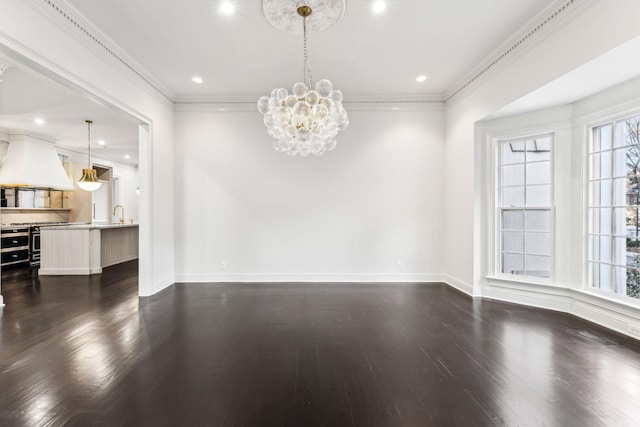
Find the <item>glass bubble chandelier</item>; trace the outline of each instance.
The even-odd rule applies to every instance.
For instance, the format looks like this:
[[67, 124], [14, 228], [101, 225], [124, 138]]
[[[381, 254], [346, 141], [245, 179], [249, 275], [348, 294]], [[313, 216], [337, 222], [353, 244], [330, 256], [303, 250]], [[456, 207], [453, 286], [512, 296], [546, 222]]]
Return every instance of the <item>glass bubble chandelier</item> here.
[[[307, 47], [307, 21], [312, 13], [312, 7], [302, 4], [294, 10], [302, 18], [303, 40], [303, 82], [294, 83], [291, 94], [284, 88], [275, 88], [270, 95], [261, 97], [257, 102], [258, 111], [263, 114], [267, 132], [273, 139], [274, 150], [293, 156], [298, 155], [305, 157], [311, 154], [320, 156], [336, 147], [336, 134], [350, 125], [347, 113], [342, 105], [343, 95], [340, 90], [335, 90], [331, 82], [326, 79], [319, 80], [313, 87]], [[292, 1], [287, 1], [283, 7], [280, 3], [274, 10], [280, 20], [285, 15], [282, 8], [291, 7]], [[263, 9], [268, 20], [268, 3], [274, 3], [269, 0], [263, 0]], [[344, 9], [335, 17], [341, 18]], [[324, 20], [331, 14], [323, 14]], [[339, 4], [344, 8], [344, 1]], [[314, 0], [306, 0], [312, 4]], [[287, 30], [292, 31], [290, 26]]]

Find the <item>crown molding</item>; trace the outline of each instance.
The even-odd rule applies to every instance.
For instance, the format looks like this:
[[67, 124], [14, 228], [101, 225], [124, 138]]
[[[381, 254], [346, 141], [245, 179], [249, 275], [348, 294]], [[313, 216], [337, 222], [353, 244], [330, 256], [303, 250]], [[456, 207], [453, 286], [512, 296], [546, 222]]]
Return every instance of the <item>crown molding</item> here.
[[55, 18], [50, 21], [63, 30], [74, 35], [87, 47], [112, 63], [129, 70], [127, 74], [144, 83], [144, 87], [152, 94], [160, 97], [163, 101], [173, 103], [175, 97], [173, 93], [122, 48], [80, 12], [64, 0], [32, 0], [35, 5], [45, 13]]
[[461, 98], [497, 71], [515, 60], [520, 54], [524, 53], [536, 42], [555, 29], [562, 23], [575, 16], [577, 11], [587, 6], [597, 0], [556, 0], [525, 24], [522, 29], [511, 36], [497, 48], [483, 61], [473, 68], [445, 92], [444, 99], [446, 103], [453, 102]]
[[[385, 110], [396, 111], [419, 110], [444, 110], [445, 102], [442, 94], [427, 94], [425, 95], [356, 95], [344, 98], [343, 105], [350, 110]], [[253, 96], [191, 96], [179, 97], [175, 102], [175, 111], [254, 111], [260, 95]]]
[[[578, 10], [587, 6], [597, 0], [556, 0], [524, 25], [522, 30], [510, 37], [475, 67], [449, 88], [443, 95], [375, 95], [346, 97], [343, 104], [357, 110], [381, 110], [444, 109], [448, 103], [452, 103], [461, 98], [472, 90], [494, 73], [516, 59], [522, 53], [543, 36], [557, 28], [559, 24], [574, 16]], [[128, 70], [129, 76], [143, 82], [148, 91], [173, 104], [176, 111], [202, 110], [234, 111], [254, 109], [256, 101], [259, 97], [235, 96], [206, 96], [200, 97], [178, 96], [174, 94], [139, 63], [76, 9], [64, 0], [30, 0], [46, 13], [56, 18], [51, 20], [61, 28], [77, 36], [88, 47], [113, 63]]]

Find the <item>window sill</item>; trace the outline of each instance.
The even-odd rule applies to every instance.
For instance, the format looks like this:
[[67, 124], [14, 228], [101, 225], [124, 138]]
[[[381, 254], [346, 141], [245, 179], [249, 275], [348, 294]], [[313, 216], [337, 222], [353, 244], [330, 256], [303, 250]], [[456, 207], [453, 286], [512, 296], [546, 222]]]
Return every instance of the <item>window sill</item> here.
[[486, 276], [486, 280], [491, 284], [491, 282], [495, 282], [504, 284], [507, 283], [511, 283], [524, 285], [528, 285], [545, 286], [557, 288], [564, 288], [556, 284], [552, 283], [551, 279], [537, 279], [532, 277], [516, 276]]
[[602, 301], [619, 306], [634, 310], [640, 310], [640, 300], [638, 300], [621, 296], [615, 296], [607, 292], [597, 290], [588, 288], [589, 289], [569, 289], [578, 297], [595, 298]]

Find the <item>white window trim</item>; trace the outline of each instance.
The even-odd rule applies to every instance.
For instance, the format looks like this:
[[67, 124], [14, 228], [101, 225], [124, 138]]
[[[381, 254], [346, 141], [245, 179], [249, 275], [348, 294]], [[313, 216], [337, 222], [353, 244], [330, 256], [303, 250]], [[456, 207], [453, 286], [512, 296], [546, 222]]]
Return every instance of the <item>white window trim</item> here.
[[[490, 235], [493, 243], [488, 258], [489, 264], [487, 279], [491, 279], [521, 283], [532, 283], [546, 285], [553, 285], [555, 276], [556, 257], [555, 252], [556, 221], [555, 214], [556, 185], [555, 156], [556, 158], [555, 130], [541, 129], [516, 134], [491, 136], [491, 159], [490, 166], [492, 173], [491, 197], [490, 204], [491, 208]], [[500, 157], [500, 142], [542, 136], [550, 135], [552, 139], [551, 148], [551, 190], [550, 223], [550, 277], [546, 278], [532, 276], [503, 273], [501, 267], [501, 255], [502, 251], [501, 234], [501, 214], [503, 207], [499, 205], [500, 199], [501, 168]], [[537, 207], [526, 207], [534, 210]]]
[[[622, 108], [609, 114], [601, 114], [593, 113], [581, 118], [574, 119], [577, 124], [581, 122], [576, 128], [581, 128], [582, 132], [580, 140], [582, 147], [582, 174], [583, 214], [582, 219], [583, 223], [582, 244], [582, 271], [583, 277], [581, 291], [599, 298], [635, 307], [640, 307], [640, 300], [624, 295], [617, 294], [611, 291], [603, 290], [592, 286], [592, 272], [590, 267], [591, 249], [589, 244], [590, 226], [589, 209], [591, 205], [589, 195], [589, 184], [591, 180], [590, 157], [591, 153], [590, 148], [593, 143], [593, 129], [610, 123], [616, 124], [626, 119], [640, 115], [640, 109], [635, 101], [633, 108]], [[615, 141], [615, 127], [612, 144]]]

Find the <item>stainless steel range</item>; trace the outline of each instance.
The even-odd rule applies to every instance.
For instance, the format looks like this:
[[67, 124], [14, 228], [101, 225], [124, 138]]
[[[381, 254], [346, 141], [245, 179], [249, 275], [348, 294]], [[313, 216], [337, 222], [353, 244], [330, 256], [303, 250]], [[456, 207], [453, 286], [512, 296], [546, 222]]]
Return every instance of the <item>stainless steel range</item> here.
[[38, 226], [31, 227], [30, 240], [30, 265], [31, 267], [40, 265], [40, 227]]

